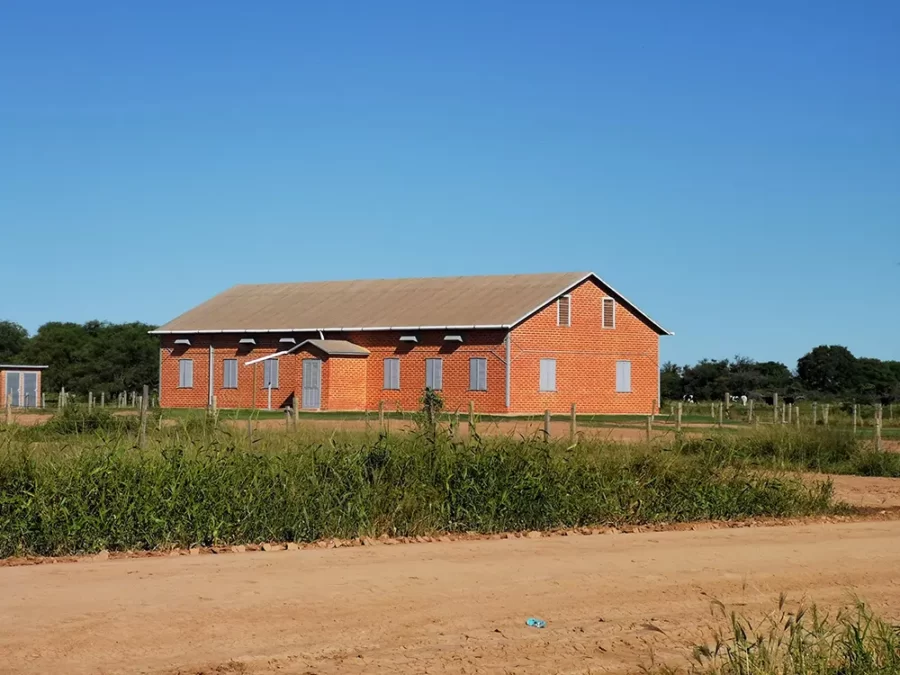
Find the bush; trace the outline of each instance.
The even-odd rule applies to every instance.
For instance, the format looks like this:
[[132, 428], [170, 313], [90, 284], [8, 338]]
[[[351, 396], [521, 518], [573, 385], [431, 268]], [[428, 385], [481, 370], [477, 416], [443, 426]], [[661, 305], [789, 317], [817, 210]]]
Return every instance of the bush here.
[[833, 509], [829, 482], [809, 488], [793, 478], [757, 474], [700, 458], [614, 445], [584, 444], [572, 449], [536, 441], [499, 438], [460, 444], [440, 435], [433, 439], [407, 433], [365, 442], [331, 440], [327, 445], [300, 442], [288, 435], [262, 437], [252, 451], [236, 448], [226, 435], [188, 443], [167, 441], [142, 452], [123, 440], [82, 447], [63, 454], [38, 454], [22, 442], [0, 454], [0, 556], [23, 554], [57, 555], [108, 549], [150, 549], [176, 546], [306, 540], [386, 534], [401, 536], [439, 532], [528, 530], [603, 524], [613, 525], [821, 513]]

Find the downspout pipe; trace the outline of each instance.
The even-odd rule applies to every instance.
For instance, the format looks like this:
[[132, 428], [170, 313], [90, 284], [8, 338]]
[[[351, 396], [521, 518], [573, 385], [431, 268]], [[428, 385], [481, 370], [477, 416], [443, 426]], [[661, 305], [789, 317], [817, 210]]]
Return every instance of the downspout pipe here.
[[208, 382], [208, 406], [211, 407], [213, 403], [214, 393], [214, 347], [212, 343], [209, 344], [209, 359]]
[[506, 411], [509, 412], [511, 407], [511, 333], [508, 332], [505, 339], [505, 349], [506, 353], [505, 358], [505, 403]]

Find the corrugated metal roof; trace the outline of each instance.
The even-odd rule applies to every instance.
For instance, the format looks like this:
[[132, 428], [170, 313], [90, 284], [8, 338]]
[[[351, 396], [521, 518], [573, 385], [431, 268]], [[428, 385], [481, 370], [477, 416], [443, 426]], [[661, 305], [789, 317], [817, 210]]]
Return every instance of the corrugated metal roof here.
[[309, 339], [299, 345], [310, 344], [325, 353], [332, 356], [365, 356], [370, 354], [370, 350], [345, 340], [325, 339]]
[[636, 311], [649, 325], [662, 334], [667, 332], [593, 274], [580, 272], [561, 273], [338, 281], [237, 285], [217, 295], [152, 332], [157, 333], [338, 331], [345, 330], [507, 328], [517, 324], [532, 313], [587, 278], [592, 277]]

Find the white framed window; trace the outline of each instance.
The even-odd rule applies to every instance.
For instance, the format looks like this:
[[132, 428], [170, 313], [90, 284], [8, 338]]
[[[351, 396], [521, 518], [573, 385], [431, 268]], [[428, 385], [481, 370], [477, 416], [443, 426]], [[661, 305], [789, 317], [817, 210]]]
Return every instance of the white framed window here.
[[544, 392], [556, 392], [556, 359], [540, 359], [540, 372], [539, 391]]
[[561, 296], [557, 301], [557, 326], [571, 326], [571, 294]]
[[383, 388], [386, 390], [400, 390], [400, 358], [386, 358], [384, 361], [384, 375]]
[[616, 303], [614, 299], [609, 297], [604, 297], [602, 300], [602, 327], [605, 329], [614, 329], [616, 326]]
[[228, 389], [234, 389], [238, 388], [238, 363], [237, 359], [225, 359], [223, 362], [223, 388]]
[[469, 390], [474, 391], [487, 391], [487, 358], [469, 358]]
[[631, 375], [631, 361], [624, 360], [616, 361], [616, 393], [630, 393], [632, 390]]
[[179, 359], [179, 388], [193, 388], [193, 359]]
[[430, 358], [426, 360], [426, 387], [436, 391], [442, 390], [442, 359], [438, 358]]
[[263, 389], [277, 389], [279, 386], [279, 360], [274, 358], [263, 361], [264, 366]]

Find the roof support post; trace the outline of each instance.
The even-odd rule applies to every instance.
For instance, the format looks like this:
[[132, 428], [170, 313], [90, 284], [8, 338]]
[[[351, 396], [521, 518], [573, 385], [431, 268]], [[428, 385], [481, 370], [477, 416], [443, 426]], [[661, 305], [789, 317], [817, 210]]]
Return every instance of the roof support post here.
[[511, 331], [507, 333], [505, 340], [505, 407], [507, 412], [509, 412], [511, 405]]

